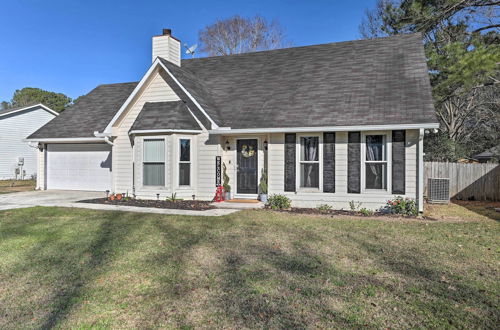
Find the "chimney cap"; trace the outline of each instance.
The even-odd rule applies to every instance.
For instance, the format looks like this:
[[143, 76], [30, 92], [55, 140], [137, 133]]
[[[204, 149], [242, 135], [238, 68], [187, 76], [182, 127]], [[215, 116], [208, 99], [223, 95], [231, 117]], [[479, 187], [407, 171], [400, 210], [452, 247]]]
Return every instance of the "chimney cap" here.
[[167, 28], [164, 28], [162, 31], [162, 35], [167, 35], [171, 36], [172, 32], [172, 30]]

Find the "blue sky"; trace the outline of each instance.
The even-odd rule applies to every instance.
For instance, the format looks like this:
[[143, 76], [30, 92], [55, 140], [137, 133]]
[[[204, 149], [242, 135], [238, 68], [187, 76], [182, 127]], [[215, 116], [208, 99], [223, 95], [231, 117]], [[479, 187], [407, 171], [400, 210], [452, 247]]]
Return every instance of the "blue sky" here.
[[288, 1], [284, 0], [246, 1], [190, 0], [186, 1], [160, 0], [1, 0], [0, 5], [2, 20], [0, 31], [0, 100], [10, 100], [14, 91], [26, 87], [36, 87], [65, 94], [74, 98], [86, 93], [99, 84], [134, 81], [139, 80], [151, 63], [151, 37], [161, 33], [161, 28], [172, 28], [174, 36], [189, 44], [197, 43], [198, 30], [218, 19], [238, 14], [244, 16], [261, 15], [269, 19], [276, 19], [284, 26], [288, 39], [296, 46], [359, 39], [358, 27], [365, 10], [374, 6], [375, 0], [360, 0], [352, 1], [332, 0]]

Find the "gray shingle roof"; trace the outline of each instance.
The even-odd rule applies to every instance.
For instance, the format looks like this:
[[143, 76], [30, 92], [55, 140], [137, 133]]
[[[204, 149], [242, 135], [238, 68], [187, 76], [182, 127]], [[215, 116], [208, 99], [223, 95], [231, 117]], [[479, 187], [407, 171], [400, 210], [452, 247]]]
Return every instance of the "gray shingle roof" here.
[[490, 159], [491, 158], [500, 156], [500, 145], [497, 145], [497, 146], [490, 148], [474, 156], [473, 158], [479, 158], [477, 159], [484, 158]]
[[102, 132], [125, 101], [137, 85], [137, 82], [100, 85], [84, 96], [76, 103], [65, 110], [57, 117], [27, 138], [64, 138], [87, 137], [94, 137], [93, 131]]
[[173, 101], [169, 102], [146, 102], [131, 128], [131, 131], [136, 130], [168, 129], [183, 130], [202, 130], [194, 118], [189, 112], [188, 108], [183, 101]]
[[[437, 123], [421, 34], [410, 34], [377, 39], [343, 42], [234, 55], [183, 60], [180, 67], [163, 60], [164, 64], [219, 126], [235, 128], [262, 128], [410, 124]], [[100, 85], [59, 116], [33, 134], [30, 138], [79, 137], [93, 137], [93, 131], [103, 131], [138, 83]], [[191, 108], [192, 102], [175, 86], [174, 90]], [[152, 116], [154, 112], [161, 114], [161, 110], [155, 110], [147, 114]], [[153, 121], [151, 116], [144, 123]]]
[[209, 91], [212, 102], [207, 102], [206, 111], [222, 126], [234, 128], [277, 127], [301, 127], [430, 123], [437, 124], [421, 34], [410, 34], [370, 40], [362, 40], [292, 48], [227, 56], [182, 60], [181, 70], [176, 70], [175, 65], [166, 63], [182, 84], [194, 95], [199, 90], [191, 81], [193, 76], [203, 88], [202, 95]]

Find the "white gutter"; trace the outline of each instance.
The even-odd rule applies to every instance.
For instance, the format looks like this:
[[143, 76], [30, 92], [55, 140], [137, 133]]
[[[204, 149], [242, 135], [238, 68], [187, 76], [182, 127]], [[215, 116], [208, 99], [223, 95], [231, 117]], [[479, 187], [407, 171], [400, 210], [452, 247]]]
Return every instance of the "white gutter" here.
[[[27, 106], [23, 108], [17, 109], [17, 110], [5, 113], [1, 113], [0, 111], [0, 117], [10, 115], [19, 112], [27, 110], [32, 108], [39, 107], [43, 108], [43, 109], [52, 114], [56, 116], [57, 116], [60, 114], [58, 113], [44, 105], [44, 104], [39, 103], [33, 105]], [[6, 109], [7, 111], [10, 109]]]
[[110, 140], [111, 135], [110, 134], [102, 133], [97, 132], [99, 131], [94, 131], [94, 135], [99, 138], [103, 138], [105, 143], [106, 143], [112, 146], [115, 145]]
[[101, 142], [105, 142], [105, 138], [98, 138], [86, 137], [84, 138], [40, 138], [24, 139], [25, 142], [29, 142], [34, 141], [32, 142], [52, 143], [70, 143]]
[[133, 130], [129, 132], [129, 135], [138, 134], [153, 134], [172, 133], [177, 133], [194, 134], [198, 134], [204, 132], [201, 130], [191, 130], [171, 129], [155, 129], [151, 130]]
[[404, 124], [382, 125], [371, 125], [349, 126], [332, 126], [310, 127], [293, 127], [271, 128], [257, 128], [241, 129], [221, 128], [213, 130], [209, 130], [209, 134], [220, 135], [245, 134], [248, 133], [275, 133], [298, 132], [312, 132], [335, 131], [364, 131], [383, 130], [406, 129], [428, 129], [439, 128], [439, 123], [426, 123], [424, 124]]

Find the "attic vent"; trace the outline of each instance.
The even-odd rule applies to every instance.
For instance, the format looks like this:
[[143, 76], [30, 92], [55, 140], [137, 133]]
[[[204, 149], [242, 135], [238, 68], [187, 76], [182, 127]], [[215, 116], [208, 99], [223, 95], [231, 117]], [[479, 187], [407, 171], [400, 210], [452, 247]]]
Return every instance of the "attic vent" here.
[[450, 199], [450, 182], [449, 178], [428, 178], [428, 198], [430, 203], [448, 203]]

